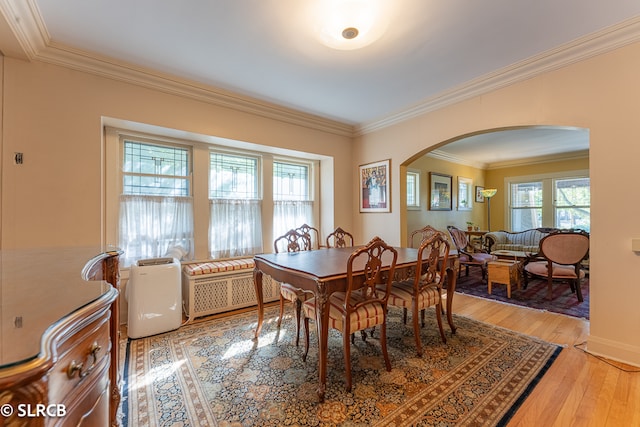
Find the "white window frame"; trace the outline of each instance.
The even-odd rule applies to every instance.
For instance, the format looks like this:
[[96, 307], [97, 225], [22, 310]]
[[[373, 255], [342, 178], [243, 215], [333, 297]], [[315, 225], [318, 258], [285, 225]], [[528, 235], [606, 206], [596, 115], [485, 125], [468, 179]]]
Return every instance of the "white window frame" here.
[[473, 190], [473, 180], [469, 178], [458, 176], [458, 184], [457, 201], [458, 211], [468, 211], [472, 210], [473, 206], [473, 199], [475, 194]]
[[[419, 210], [421, 205], [420, 200], [420, 170], [416, 169], [408, 169], [406, 173], [407, 179], [407, 197], [406, 201], [408, 210]], [[409, 184], [409, 179], [413, 179], [414, 184], [413, 186], [413, 190], [410, 195], [411, 187]], [[410, 203], [410, 196], [414, 199], [414, 203]]]
[[555, 199], [554, 184], [555, 180], [574, 178], [590, 178], [589, 170], [576, 170], [570, 171], [533, 175], [509, 177], [504, 177], [504, 188], [507, 189], [508, 196], [504, 207], [505, 211], [506, 225], [513, 231], [511, 200], [512, 200], [511, 187], [512, 184], [532, 182], [542, 182], [543, 203], [542, 204], [542, 222], [541, 227], [555, 227]]

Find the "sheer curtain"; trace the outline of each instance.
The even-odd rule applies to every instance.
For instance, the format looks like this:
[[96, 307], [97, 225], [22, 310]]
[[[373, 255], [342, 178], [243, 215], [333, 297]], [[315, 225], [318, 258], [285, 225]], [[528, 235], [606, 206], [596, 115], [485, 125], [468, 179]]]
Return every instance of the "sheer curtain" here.
[[215, 259], [251, 255], [262, 252], [261, 200], [235, 199], [211, 199], [209, 237], [211, 258]]
[[191, 259], [193, 255], [193, 210], [191, 197], [178, 197], [135, 195], [120, 195], [120, 224], [119, 247], [124, 251], [123, 260], [124, 266], [128, 266], [134, 263], [139, 259], [152, 258], [165, 256], [170, 249], [179, 246], [189, 255], [185, 258]]
[[274, 200], [274, 219], [273, 221], [274, 239], [284, 234], [289, 230], [305, 224], [313, 225], [313, 201], [302, 201], [280, 200]]

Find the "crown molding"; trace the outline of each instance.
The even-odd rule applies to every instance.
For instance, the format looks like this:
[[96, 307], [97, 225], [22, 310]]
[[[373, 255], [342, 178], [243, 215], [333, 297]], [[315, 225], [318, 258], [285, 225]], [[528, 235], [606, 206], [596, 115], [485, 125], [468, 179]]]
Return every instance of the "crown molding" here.
[[23, 59], [35, 60], [76, 70], [188, 98], [287, 123], [348, 137], [354, 137], [354, 126], [285, 107], [171, 75], [92, 53], [53, 42], [47, 31], [36, 4], [35, 0], [0, 0], [0, 11], [23, 50]]
[[531, 78], [547, 72], [555, 70], [616, 49], [640, 40], [640, 15], [618, 24], [575, 40], [571, 42], [478, 78], [439, 94], [413, 107], [373, 122], [366, 123], [356, 127], [356, 135], [364, 135], [408, 120], [424, 114]]
[[377, 120], [356, 126], [318, 116], [199, 83], [77, 49], [52, 42], [42, 19], [35, 0], [0, 0], [0, 14], [15, 38], [10, 48], [19, 47], [20, 52], [3, 53], [8, 56], [40, 61], [117, 80], [263, 117], [351, 138], [373, 132], [448, 106], [566, 66], [638, 41], [640, 40], [640, 15], [628, 20], [554, 49], [473, 80], [432, 97], [415, 106]]
[[583, 150], [572, 152], [563, 153], [540, 156], [496, 162], [487, 163], [483, 162], [472, 161], [465, 158], [455, 156], [437, 149], [426, 154], [426, 156], [436, 159], [441, 160], [460, 165], [468, 166], [483, 170], [492, 170], [513, 167], [518, 167], [530, 165], [581, 159], [589, 158], [589, 150]]

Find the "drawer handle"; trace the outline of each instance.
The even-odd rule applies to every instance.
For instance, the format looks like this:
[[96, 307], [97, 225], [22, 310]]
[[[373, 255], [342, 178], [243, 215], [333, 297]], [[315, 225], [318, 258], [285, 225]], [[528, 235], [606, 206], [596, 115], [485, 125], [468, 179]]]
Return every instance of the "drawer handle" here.
[[73, 360], [71, 362], [67, 369], [67, 375], [69, 379], [73, 379], [77, 371], [79, 378], [83, 378], [91, 373], [98, 359], [98, 354], [102, 347], [96, 342], [94, 342], [89, 349], [87, 359], [91, 358], [93, 359], [88, 369], [84, 370], [84, 363]]

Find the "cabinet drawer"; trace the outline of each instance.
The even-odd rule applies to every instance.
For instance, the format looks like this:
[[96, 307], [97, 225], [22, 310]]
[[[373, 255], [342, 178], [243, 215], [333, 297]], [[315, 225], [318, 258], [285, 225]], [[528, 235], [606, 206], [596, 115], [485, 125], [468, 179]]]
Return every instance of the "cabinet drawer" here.
[[58, 358], [49, 376], [49, 397], [50, 403], [67, 404], [83, 397], [78, 395], [78, 387], [86, 382], [94, 382], [99, 366], [104, 366], [105, 358], [108, 365], [110, 354], [110, 333], [109, 324], [110, 312], [105, 310], [79, 324], [75, 325], [75, 330], [62, 341], [58, 343], [57, 350]]

